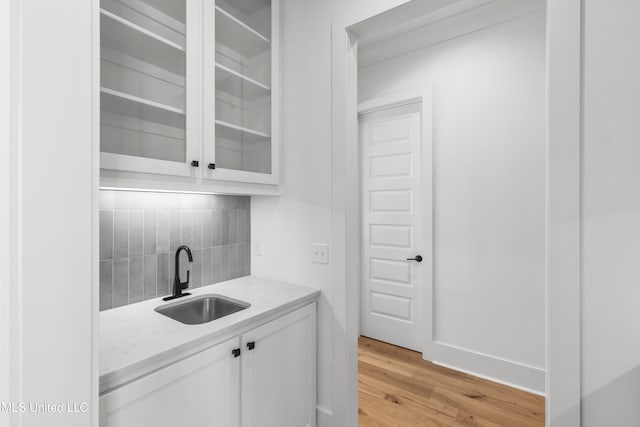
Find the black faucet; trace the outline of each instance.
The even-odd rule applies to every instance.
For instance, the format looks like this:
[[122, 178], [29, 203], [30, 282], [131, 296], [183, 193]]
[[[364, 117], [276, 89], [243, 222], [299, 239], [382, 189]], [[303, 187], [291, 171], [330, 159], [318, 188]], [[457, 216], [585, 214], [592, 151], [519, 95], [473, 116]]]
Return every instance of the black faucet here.
[[185, 245], [181, 245], [177, 250], [175, 254], [175, 273], [173, 287], [173, 295], [163, 298], [164, 301], [167, 301], [186, 296], [190, 295], [190, 293], [182, 293], [182, 290], [187, 289], [189, 284], [190, 276], [190, 272], [188, 268], [187, 272], [187, 277], [185, 282], [181, 282], [180, 277], [180, 266], [179, 262], [180, 258], [180, 253], [184, 250], [187, 254], [189, 262], [192, 263], [193, 261], [192, 253], [189, 247]]

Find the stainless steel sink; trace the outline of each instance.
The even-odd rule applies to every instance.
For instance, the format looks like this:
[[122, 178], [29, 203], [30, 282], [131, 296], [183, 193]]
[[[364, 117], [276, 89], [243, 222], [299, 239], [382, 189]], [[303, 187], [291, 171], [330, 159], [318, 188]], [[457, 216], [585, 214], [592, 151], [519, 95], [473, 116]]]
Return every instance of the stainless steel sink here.
[[155, 309], [155, 311], [182, 323], [192, 325], [203, 324], [229, 315], [243, 310], [251, 306], [250, 304], [218, 295], [203, 295], [198, 297], [162, 306]]

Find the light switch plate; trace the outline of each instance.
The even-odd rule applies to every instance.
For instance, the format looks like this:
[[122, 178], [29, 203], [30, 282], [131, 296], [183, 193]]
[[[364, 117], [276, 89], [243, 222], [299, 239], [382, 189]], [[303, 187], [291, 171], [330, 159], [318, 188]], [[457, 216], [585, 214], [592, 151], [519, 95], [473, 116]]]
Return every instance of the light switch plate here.
[[329, 264], [328, 251], [329, 249], [328, 244], [322, 243], [312, 243], [312, 262], [316, 263], [325, 264]]

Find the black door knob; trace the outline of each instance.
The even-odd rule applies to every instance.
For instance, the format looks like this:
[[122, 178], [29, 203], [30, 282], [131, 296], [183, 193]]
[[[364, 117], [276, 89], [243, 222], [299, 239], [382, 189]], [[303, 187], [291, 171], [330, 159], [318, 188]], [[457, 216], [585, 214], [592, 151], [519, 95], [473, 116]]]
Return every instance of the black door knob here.
[[405, 260], [410, 261], [422, 262], [423, 258], [421, 255], [416, 255], [416, 256], [412, 258], [408, 258]]

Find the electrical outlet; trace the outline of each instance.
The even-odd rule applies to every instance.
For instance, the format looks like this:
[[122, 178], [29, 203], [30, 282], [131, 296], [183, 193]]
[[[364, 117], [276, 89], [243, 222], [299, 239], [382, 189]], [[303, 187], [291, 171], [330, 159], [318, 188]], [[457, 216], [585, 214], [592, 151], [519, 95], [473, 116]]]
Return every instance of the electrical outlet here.
[[255, 256], [261, 256], [263, 255], [262, 250], [262, 245], [260, 241], [256, 241], [254, 245], [254, 252]]
[[312, 262], [316, 263], [327, 264], [329, 263], [328, 252], [329, 249], [328, 244], [318, 243], [312, 243]]

